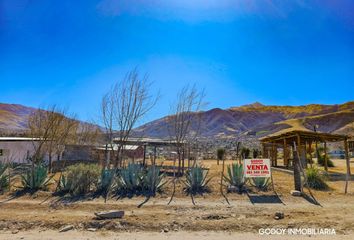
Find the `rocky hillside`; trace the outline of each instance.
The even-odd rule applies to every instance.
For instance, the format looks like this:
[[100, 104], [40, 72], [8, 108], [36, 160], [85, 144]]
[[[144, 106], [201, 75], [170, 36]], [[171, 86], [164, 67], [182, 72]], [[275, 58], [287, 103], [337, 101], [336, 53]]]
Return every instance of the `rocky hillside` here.
[[[0, 103], [0, 136], [8, 136], [21, 135], [25, 133], [27, 129], [27, 125], [28, 119], [31, 113], [35, 112], [37, 110], [36, 108], [28, 107], [22, 105], [14, 104], [6, 104]], [[84, 131], [81, 129], [90, 129], [94, 130], [100, 126], [92, 124], [86, 122], [78, 121], [80, 125], [79, 131]]]
[[[282, 130], [286, 128], [301, 129], [313, 129], [313, 125], [319, 125], [319, 131], [354, 135], [354, 101], [342, 104], [334, 105], [325, 105], [315, 104], [300, 106], [266, 106], [259, 103], [255, 103], [238, 107], [232, 107], [228, 109], [221, 109], [217, 108], [202, 112], [191, 114], [200, 116], [202, 137], [211, 139], [216, 138], [232, 138], [240, 134], [255, 137], [259, 137]], [[0, 133], [3, 134], [23, 133], [26, 129], [27, 119], [31, 112], [37, 109], [14, 104], [0, 104]], [[134, 133], [140, 136], [164, 138], [169, 138], [168, 127], [170, 123], [168, 115], [166, 117], [153, 121], [135, 129]], [[192, 130], [196, 130], [198, 124], [194, 123]]]
[[29, 107], [28, 107], [16, 104], [4, 104], [0, 103], [0, 133], [4, 134], [9, 133], [20, 133], [26, 130], [27, 128], [27, 120], [29, 115], [37, 109]]
[[[242, 134], [260, 137], [286, 128], [303, 129], [312, 129], [315, 124], [319, 125], [319, 131], [325, 132], [346, 133], [354, 133], [352, 125], [354, 124], [354, 102], [347, 102], [349, 103], [334, 105], [325, 105], [315, 104], [300, 106], [266, 106], [258, 103], [225, 109], [216, 108], [211, 110], [193, 114], [199, 114], [201, 119], [202, 137], [211, 138], [227, 138]], [[170, 123], [167, 116], [146, 124], [136, 129], [136, 133], [151, 137], [168, 138], [168, 127]]]

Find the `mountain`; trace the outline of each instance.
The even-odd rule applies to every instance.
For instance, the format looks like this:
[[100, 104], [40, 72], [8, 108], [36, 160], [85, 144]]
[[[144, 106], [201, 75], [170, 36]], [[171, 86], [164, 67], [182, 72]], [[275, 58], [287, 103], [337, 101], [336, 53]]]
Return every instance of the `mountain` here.
[[[313, 104], [300, 106], [267, 106], [257, 102], [255, 103], [227, 109], [214, 108], [210, 110], [192, 114], [199, 117], [201, 124], [201, 137], [208, 138], [232, 138], [238, 135], [244, 135], [257, 137], [261, 137], [287, 128], [298, 129], [307, 129], [312, 130], [314, 125], [319, 125], [318, 131], [333, 133], [354, 134], [354, 101], [342, 104], [330, 105]], [[151, 137], [169, 138], [168, 127], [171, 123], [169, 116], [148, 123], [135, 129], [135, 134]], [[192, 131], [195, 131], [197, 125], [195, 121], [192, 125]]]
[[22, 105], [14, 104], [6, 104], [0, 103], [0, 133], [4, 134], [9, 133], [20, 133], [24, 132], [27, 128], [27, 122], [28, 116], [36, 110], [35, 108], [27, 107]]
[[[314, 125], [318, 125], [318, 131], [333, 133], [354, 135], [354, 101], [342, 104], [330, 105], [313, 104], [300, 106], [268, 106], [257, 102], [251, 104], [225, 109], [216, 108], [206, 111], [195, 113], [190, 113], [200, 118], [200, 130], [202, 137], [210, 139], [218, 139], [233, 138], [240, 135], [255, 138], [261, 137], [285, 129], [307, 129], [312, 130]], [[0, 134], [16, 134], [23, 133], [27, 128], [27, 117], [37, 109], [15, 104], [0, 104]], [[170, 116], [166, 116], [143, 125], [134, 130], [134, 135], [150, 137], [165, 138], [169, 137], [168, 127], [171, 123]], [[197, 130], [197, 122], [192, 122], [192, 132]]]
[[[0, 103], [0, 135], [7, 135], [5, 136], [14, 135], [23, 135], [28, 129], [27, 123], [28, 121], [28, 117], [34, 112], [38, 110], [38, 109], [17, 104], [8, 104]], [[78, 131], [90, 130], [94, 131], [96, 129], [101, 129], [99, 126], [89, 123], [81, 121], [78, 121], [80, 127]]]

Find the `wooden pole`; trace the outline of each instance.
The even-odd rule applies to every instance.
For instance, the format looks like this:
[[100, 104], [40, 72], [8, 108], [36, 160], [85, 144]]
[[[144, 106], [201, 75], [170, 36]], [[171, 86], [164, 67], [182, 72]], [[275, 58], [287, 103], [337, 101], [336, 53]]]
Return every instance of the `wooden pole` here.
[[344, 142], [344, 143], [346, 159], [346, 176], [345, 191], [345, 195], [348, 191], [348, 184], [351, 173], [350, 168], [350, 160], [349, 153], [348, 142], [346, 138]]
[[304, 167], [307, 168], [307, 162], [308, 164], [307, 159], [307, 143], [305, 140], [304, 146], [304, 150], [303, 151], [305, 155], [304, 158], [305, 162]]
[[183, 152], [182, 157], [183, 155], [182, 162], [182, 176], [184, 174], [185, 162], [185, 147], [183, 148]]
[[315, 149], [317, 161], [318, 162], [319, 157], [318, 146], [318, 142], [316, 137], [315, 144]]
[[288, 167], [288, 154], [287, 149], [286, 140], [284, 137], [283, 144], [283, 154], [284, 166]]
[[312, 161], [313, 163], [312, 158], [312, 142], [310, 139], [309, 144], [309, 150], [308, 148], [310, 159], [310, 166], [312, 167], [313, 166]]
[[294, 180], [295, 190], [303, 192], [302, 191], [301, 172], [300, 168], [301, 154], [301, 142], [300, 135], [297, 135], [297, 144], [296, 148], [292, 149], [294, 150]]
[[143, 148], [143, 166], [147, 165], [146, 164], [146, 145], [144, 145]]
[[263, 148], [262, 156], [263, 158], [267, 158], [266, 149], [265, 145], [266, 144], [262, 143], [262, 150]]
[[275, 164], [275, 157], [274, 159], [275, 154], [274, 156], [275, 148], [274, 143], [272, 143], [271, 154], [272, 165], [274, 168]]
[[326, 172], [328, 172], [328, 167], [327, 152], [327, 144], [325, 140], [324, 142], [324, 167]]
[[158, 147], [154, 146], [154, 150], [153, 163], [154, 167], [156, 164], [156, 152], [157, 148]]

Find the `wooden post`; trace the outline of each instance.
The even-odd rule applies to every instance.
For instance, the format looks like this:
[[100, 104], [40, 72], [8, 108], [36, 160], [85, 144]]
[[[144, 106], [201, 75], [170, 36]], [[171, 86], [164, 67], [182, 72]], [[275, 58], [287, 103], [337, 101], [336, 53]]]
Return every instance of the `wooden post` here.
[[344, 141], [345, 152], [346, 160], [346, 178], [345, 191], [345, 195], [348, 191], [348, 185], [349, 179], [351, 175], [350, 164], [350, 160], [349, 153], [348, 142], [346, 138]]
[[263, 158], [267, 158], [268, 156], [267, 157], [266, 147], [264, 143], [262, 143], [263, 153], [262, 151], [262, 156]]
[[315, 144], [315, 149], [317, 161], [318, 162], [319, 157], [318, 153], [319, 155], [318, 148], [318, 142], [316, 137]]
[[307, 143], [305, 140], [303, 152], [304, 154], [304, 166], [302, 167], [307, 168], [307, 162], [308, 164], [307, 157]]
[[154, 145], [154, 150], [153, 163], [154, 167], [156, 164], [156, 151], [157, 147], [155, 146]]
[[183, 148], [182, 157], [182, 176], [184, 174], [185, 162], [185, 147]]
[[272, 165], [274, 168], [275, 164], [275, 146], [273, 142], [272, 141], [271, 154], [271, 159]]
[[147, 165], [146, 164], [146, 146], [144, 143], [143, 150], [143, 166]]
[[283, 156], [284, 166], [288, 167], [288, 159], [289, 161], [288, 157], [288, 154], [286, 142], [286, 140], [284, 137], [283, 144]]
[[189, 144], [188, 149], [188, 169], [190, 168], [190, 164], [191, 152], [191, 148]]
[[313, 166], [312, 161], [313, 163], [312, 158], [312, 142], [310, 139], [309, 144], [309, 149], [308, 149], [310, 157], [310, 166], [312, 167]]
[[301, 146], [300, 148], [301, 142], [300, 135], [297, 135], [297, 144], [296, 148], [293, 148], [294, 162], [294, 180], [295, 190], [300, 191], [302, 192], [301, 173], [300, 167], [301, 155]]
[[327, 153], [327, 144], [325, 140], [324, 142], [324, 167], [326, 172], [328, 172], [328, 168]]

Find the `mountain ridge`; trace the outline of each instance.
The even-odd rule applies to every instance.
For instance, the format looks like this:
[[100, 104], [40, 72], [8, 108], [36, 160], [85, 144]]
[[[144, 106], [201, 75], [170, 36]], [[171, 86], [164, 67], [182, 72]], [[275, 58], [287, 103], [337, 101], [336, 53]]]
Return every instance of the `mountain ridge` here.
[[[207, 138], [227, 138], [242, 134], [247, 134], [251, 136], [261, 137], [267, 134], [273, 133], [288, 128], [295, 128], [286, 120], [295, 119], [302, 119], [303, 125], [298, 128], [312, 130], [314, 125], [320, 125], [318, 131], [329, 132], [335, 132], [340, 129], [343, 134], [343, 127], [354, 123], [354, 101], [350, 101], [342, 104], [312, 104], [296, 106], [290, 106], [264, 105], [258, 102], [237, 107], [232, 107], [225, 109], [215, 108], [205, 111], [192, 114], [198, 114], [202, 115], [201, 136]], [[169, 138], [166, 125], [170, 124], [166, 116], [143, 125], [135, 129], [135, 134], [143, 134], [150, 137]], [[354, 130], [348, 133], [354, 134]]]
[[[245, 135], [258, 138], [287, 128], [299, 128], [312, 130], [314, 125], [319, 125], [318, 130], [324, 132], [347, 134], [354, 135], [354, 101], [350, 101], [342, 104], [312, 104], [296, 106], [289, 106], [267, 105], [257, 102], [236, 107], [231, 107], [226, 109], [216, 108], [190, 114], [199, 114], [201, 121], [201, 137], [213, 139], [216, 138], [231, 138], [240, 135]], [[24, 133], [27, 129], [27, 119], [30, 114], [38, 109], [32, 107], [28, 107], [18, 104], [10, 104], [0, 103], [0, 134]], [[170, 116], [165, 116], [142, 125], [134, 129], [133, 135], [160, 138], [169, 138], [168, 127], [170, 123]], [[196, 131], [196, 123], [192, 123], [192, 127], [191, 131]]]

